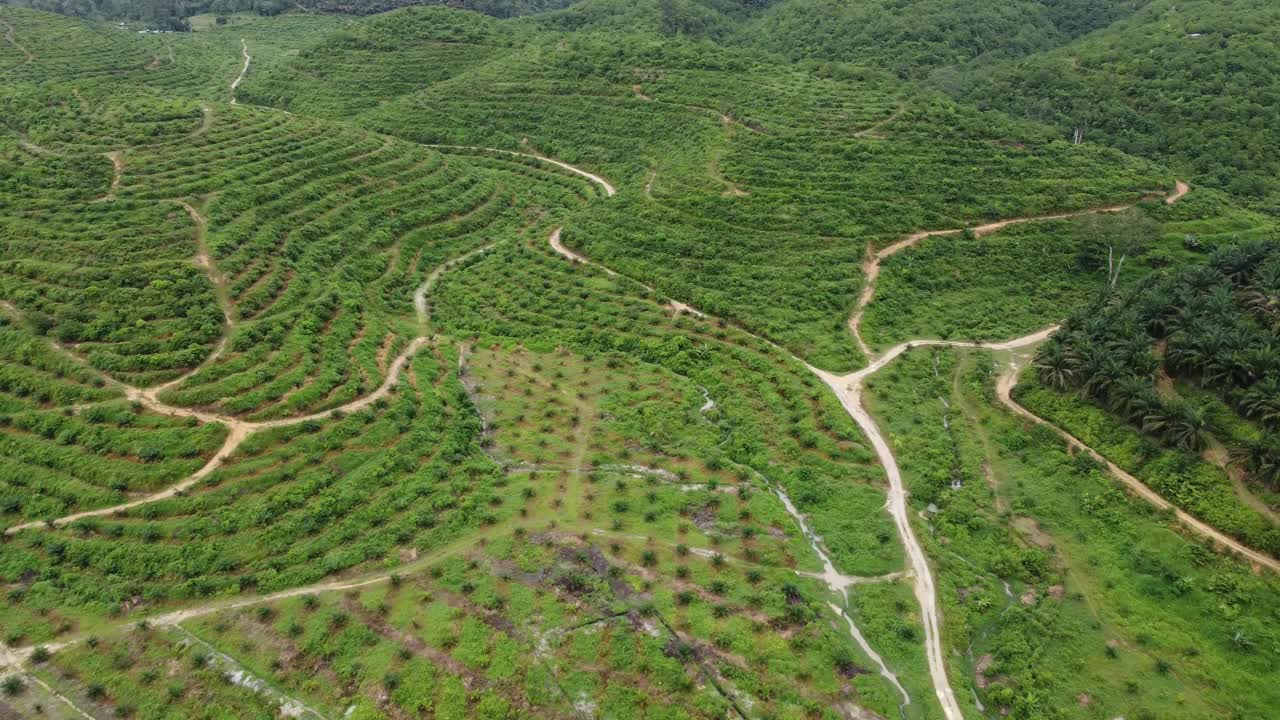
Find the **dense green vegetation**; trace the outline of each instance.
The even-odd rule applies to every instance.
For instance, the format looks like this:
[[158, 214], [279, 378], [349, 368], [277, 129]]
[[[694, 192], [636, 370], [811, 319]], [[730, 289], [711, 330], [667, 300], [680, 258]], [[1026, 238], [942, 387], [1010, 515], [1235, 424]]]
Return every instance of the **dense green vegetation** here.
[[130, 21], [146, 28], [169, 32], [190, 30], [190, 26], [187, 17], [207, 12], [222, 15], [239, 12], [255, 12], [261, 15], [276, 15], [284, 11], [289, 5], [285, 0], [6, 0], [5, 4], [64, 14], [70, 16], [100, 20]]
[[[1171, 518], [1124, 496], [1101, 467], [994, 406], [994, 371], [1031, 357], [913, 350], [869, 376], [831, 378], [810, 368], [854, 371], [890, 345], [917, 338], [1004, 340], [1072, 315], [1018, 393], [1022, 403], [1093, 446], [1180, 506], [1263, 552], [1276, 553], [1277, 250], [1265, 159], [1209, 163], [1184, 137], [1176, 154], [1091, 130], [1076, 144], [1059, 120], [980, 98], [1054, 53], [1130, 37], [1173, 11], [1166, 1], [855, 2], [713, 0], [449, 1], [391, 10], [397, 2], [207, 2], [0, 7], [0, 556], [0, 716], [185, 718], [334, 717], [934, 718], [1263, 718], [1276, 703], [1276, 576], [1181, 536]], [[1267, 107], [1266, 84], [1219, 80], [1243, 65], [1233, 44], [1270, 43], [1258, 6], [1240, 1], [1221, 11], [1237, 24], [1194, 90]], [[953, 230], [886, 258], [862, 326], [872, 357], [864, 357], [848, 327], [868, 255], [923, 230]], [[1227, 145], [1266, 139], [1266, 112], [1223, 103]], [[909, 506], [877, 462], [877, 423], [900, 463]], [[962, 231], [999, 220], [1058, 215], [983, 235]], [[1196, 188], [1176, 204], [1160, 202], [1177, 178]], [[939, 649], [948, 674], [941, 683], [927, 661]], [[961, 710], [937, 700], [950, 683]], [[1138, 61], [1124, 72], [1160, 77]]]
[[[1238, 503], [1223, 472], [1197, 462], [1193, 455], [1223, 440], [1235, 444], [1238, 458], [1255, 481], [1274, 490], [1277, 486], [1280, 455], [1273, 439], [1280, 423], [1280, 368], [1277, 363], [1280, 293], [1280, 247], [1273, 239], [1221, 247], [1202, 265], [1150, 278], [1116, 297], [1101, 299], [1068, 320], [1063, 329], [1037, 356], [1039, 381], [1055, 390], [1078, 390], [1082, 395], [1180, 452], [1158, 452], [1135, 432], [1121, 433], [1106, 427], [1084, 430], [1099, 423], [1083, 410], [1073, 411], [1047, 396], [1033, 401], [1061, 423], [1115, 447], [1107, 456], [1136, 473], [1165, 496], [1258, 547], [1274, 552], [1280, 545], [1280, 530], [1272, 519]], [[1185, 399], [1167, 382], [1172, 377], [1210, 389], [1235, 412], [1265, 431], [1241, 442], [1221, 414], [1215, 416], [1202, 401]]]
[[938, 66], [952, 65], [980, 57], [984, 59], [1018, 57], [1049, 49], [1129, 15], [1149, 0], [870, 0], [863, 2], [843, 2], [839, 0], [791, 0], [779, 3], [740, 30], [734, 39], [793, 57], [848, 61], [888, 68], [903, 76], [916, 75]]
[[[1277, 701], [1273, 683], [1274, 642], [1276, 578], [1271, 573], [1255, 574], [1245, 566], [1181, 536], [1169, 516], [1148, 511], [1125, 496], [1104, 468], [1083, 455], [1068, 453], [1059, 437], [1044, 427], [1028, 428], [995, 403], [994, 374], [1009, 361], [989, 353], [916, 350], [873, 380], [873, 409], [894, 437], [914, 509], [924, 511], [921, 533], [937, 566], [956, 690], [971, 685], [990, 715], [1008, 709], [1010, 717], [1047, 718], [1139, 717], [1264, 718]], [[1109, 458], [1114, 448], [1106, 444], [1115, 428], [1107, 428], [1097, 437]], [[1026, 392], [1019, 400], [1059, 420]]]
[[169, 32], [199, 30], [193, 16], [207, 15], [217, 25], [227, 25], [230, 16], [240, 13], [251, 13], [261, 16], [275, 16], [294, 9], [343, 14], [366, 15], [386, 12], [401, 7], [417, 5], [437, 5], [474, 11], [503, 18], [562, 9], [575, 0], [309, 0], [290, 3], [286, 0], [6, 0], [3, 4], [63, 14], [75, 17], [128, 22], [144, 28]]
[[[968, 234], [928, 237], [918, 246], [890, 256], [882, 263], [875, 296], [862, 321], [862, 335], [872, 348], [884, 348], [912, 338], [967, 339], [993, 341], [1019, 336], [1060, 321], [1089, 303], [1113, 275], [1118, 287], [1127, 287], [1152, 273], [1201, 261], [1216, 248], [1246, 240], [1271, 237], [1276, 223], [1268, 216], [1244, 210], [1229, 203], [1222, 194], [1199, 189], [1172, 205], [1152, 200], [1115, 216], [1099, 215], [1015, 225], [981, 238]], [[1109, 273], [1107, 259], [1109, 249], [1121, 262]]]
[[1223, 189], [1273, 213], [1280, 204], [1280, 168], [1273, 154], [1255, 152], [1277, 142], [1277, 99], [1280, 62], [1280, 8], [1267, 0], [1153, 0], [1132, 17], [1057, 50], [1017, 63], [944, 79], [960, 98], [1055, 125], [1066, 138], [1079, 128], [1085, 141], [1099, 142], [1166, 163], [1202, 183]]
[[506, 18], [564, 8], [575, 0], [307, 0], [300, 4], [306, 9], [321, 11], [365, 15], [381, 13], [410, 5], [441, 5], [453, 8], [469, 10], [501, 18]]
[[[1038, 128], [967, 110], [935, 95], [910, 90], [881, 73], [843, 66], [781, 68], [738, 51], [632, 33], [543, 38], [522, 27], [420, 7], [368, 20], [245, 82], [243, 96], [250, 102], [342, 119], [356, 113], [360, 123], [419, 142], [488, 146], [540, 152], [602, 172], [623, 187], [622, 202], [593, 205], [566, 225], [565, 242], [623, 272], [706, 311], [733, 321], [826, 367], [852, 369], [860, 360], [843, 324], [859, 288], [858, 269], [864, 248], [923, 227], [947, 227], [1136, 198], [1173, 182], [1159, 170], [1095, 146], [1072, 147]], [[387, 78], [365, 86], [368, 66], [387, 68]], [[717, 240], [728, 233], [739, 241], [731, 250]], [[916, 191], [903, 197], [903, 182], [911, 182]]]

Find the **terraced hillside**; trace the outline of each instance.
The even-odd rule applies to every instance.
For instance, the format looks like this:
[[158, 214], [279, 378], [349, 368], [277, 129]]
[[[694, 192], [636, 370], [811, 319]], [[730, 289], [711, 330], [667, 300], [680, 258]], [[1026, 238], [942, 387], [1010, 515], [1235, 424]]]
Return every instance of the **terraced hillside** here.
[[[1246, 308], [1233, 338], [1270, 321], [1272, 217], [1142, 159], [951, 101], [880, 66], [789, 62], [750, 41], [764, 19], [795, 10], [716, 3], [591, 3], [514, 21], [436, 6], [355, 18], [306, 12], [198, 23], [201, 32], [162, 34], [0, 6], [0, 607], [0, 716], [186, 718], [929, 718], [1266, 717], [1277, 696], [1275, 515], [1256, 479], [1271, 421], [1249, 368], [1270, 374], [1260, 330], [1232, 356], [1233, 391], [1214, 397], [1199, 370], [1138, 377], [1217, 414], [1204, 454], [1158, 455], [1159, 424], [1117, 447], [1098, 434], [1116, 408], [1083, 408], [1073, 383], [1015, 388], [1021, 369], [1061, 353], [1070, 378], [1109, 363], [1076, 346], [1108, 317], [1134, 331], [1143, 293], [1189, 284], [1182, 315]], [[1143, 353], [1108, 336], [1097, 341], [1118, 359], [1183, 358], [1212, 332], [1144, 336]]]
[[[543, 39], [520, 28], [477, 17], [460, 26], [449, 12], [424, 8], [372, 19], [337, 40], [311, 48], [299, 59], [245, 82], [245, 93], [258, 102], [346, 119], [355, 111], [360, 124], [419, 141], [534, 150], [600, 171], [621, 185], [623, 202], [593, 206], [565, 228], [565, 243], [691, 304], [740, 324], [827, 368], [852, 369], [861, 360], [843, 325], [856, 296], [864, 247], [883, 245], [912, 230], [1098, 206], [1159, 191], [1173, 183], [1161, 170], [1101, 149], [1055, 142], [1042, 129], [972, 112], [871, 71], [779, 68], [738, 52], [632, 35]], [[431, 78], [400, 71], [403, 83], [366, 84], [384, 98], [379, 106], [352, 105], [351, 82], [339, 69], [359, 65], [430, 68]], [[716, 238], [726, 236], [737, 241], [730, 255]]]

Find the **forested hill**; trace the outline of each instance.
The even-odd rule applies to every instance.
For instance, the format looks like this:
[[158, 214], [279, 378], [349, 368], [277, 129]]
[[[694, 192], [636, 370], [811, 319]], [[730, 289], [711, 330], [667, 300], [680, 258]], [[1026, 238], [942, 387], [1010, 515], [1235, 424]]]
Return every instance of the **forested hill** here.
[[787, 57], [850, 61], [891, 69], [903, 76], [921, 76], [933, 68], [958, 64], [980, 57], [1015, 58], [1050, 49], [1128, 16], [1148, 0], [859, 0], [785, 0], [739, 28], [734, 41], [772, 50]]
[[345, 14], [366, 15], [381, 13], [403, 7], [421, 5], [438, 5], [474, 11], [502, 18], [512, 17], [568, 7], [574, 0], [299, 0], [299, 5], [305, 9]]
[[1101, 142], [1166, 163], [1203, 183], [1220, 187], [1272, 213], [1280, 210], [1280, 156], [1266, 150], [1280, 145], [1280, 4], [1270, 0], [1155, 0], [1132, 17], [1054, 51], [985, 71], [967, 71], [945, 76], [949, 91], [961, 99], [1055, 125], [1066, 136], [1079, 129], [1085, 142]]
[[151, 28], [174, 31], [186, 31], [190, 29], [187, 18], [202, 13], [215, 13], [221, 15], [242, 12], [250, 12], [266, 16], [277, 15], [294, 5], [287, 0], [0, 0], [0, 5], [24, 7], [77, 17], [104, 20], [136, 22]]
[[[962, 101], [1052, 125], [1063, 139], [1102, 144], [1167, 164], [1192, 181], [1225, 190], [1260, 210], [1280, 213], [1280, 155], [1262, 149], [1280, 146], [1280, 4], [1270, 0], [794, 0], [755, 4], [684, 0], [661, 1], [661, 30], [669, 34], [703, 37], [800, 61], [845, 62], [887, 70], [905, 78], [923, 80]], [[579, 14], [608, 0], [590, 0], [566, 12]]]
[[269, 16], [295, 10], [360, 15], [382, 13], [402, 7], [420, 5], [436, 5], [479, 12], [503, 18], [565, 8], [575, 0], [0, 0], [0, 5], [13, 5], [78, 17], [136, 22], [158, 29], [180, 31], [190, 30], [189, 17], [206, 13], [224, 16], [236, 13], [252, 13]]

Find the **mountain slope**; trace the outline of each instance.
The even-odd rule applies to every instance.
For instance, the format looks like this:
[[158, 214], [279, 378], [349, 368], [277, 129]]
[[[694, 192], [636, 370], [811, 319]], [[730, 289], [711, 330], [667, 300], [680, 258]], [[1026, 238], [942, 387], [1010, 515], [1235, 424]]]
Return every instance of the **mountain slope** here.
[[1260, 209], [1280, 210], [1280, 155], [1264, 150], [1280, 145], [1280, 5], [1267, 0], [1155, 0], [1132, 17], [1056, 50], [987, 71], [972, 73], [951, 90], [962, 100], [1052, 124], [1067, 138], [1079, 128], [1086, 142], [1100, 142], [1166, 163], [1198, 182], [1227, 190]]
[[846, 61], [888, 68], [903, 76], [920, 76], [931, 68], [965, 62], [980, 56], [1019, 57], [1060, 46], [1076, 36], [1102, 26], [1133, 11], [1144, 1], [1104, 2], [1097, 0], [856, 0], [789, 0], [777, 4], [738, 30], [733, 41], [773, 51], [788, 57]]

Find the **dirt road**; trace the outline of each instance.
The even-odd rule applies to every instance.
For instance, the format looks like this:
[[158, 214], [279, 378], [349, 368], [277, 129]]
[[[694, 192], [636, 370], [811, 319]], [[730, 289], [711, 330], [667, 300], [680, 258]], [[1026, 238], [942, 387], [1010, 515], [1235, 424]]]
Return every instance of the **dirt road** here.
[[903, 115], [907, 111], [907, 107], [904, 103], [899, 103], [891, 114], [867, 127], [854, 133], [854, 137], [879, 139], [883, 139], [884, 135], [879, 131], [884, 127], [893, 122]]
[[104, 202], [113, 200], [121, 181], [124, 168], [124, 162], [123, 151], [116, 150], [102, 154], [112, 163], [112, 177], [107, 193], [92, 202]]
[[[1012, 225], [1041, 221], [1073, 218], [1091, 214], [1120, 212], [1135, 207], [1136, 203], [1097, 207], [1075, 211], [1011, 218], [973, 227], [923, 231], [911, 234], [877, 252], [870, 252], [863, 265], [864, 285], [849, 320], [848, 325], [858, 347], [870, 360], [875, 355], [861, 336], [860, 327], [865, 310], [873, 298], [881, 264], [885, 259], [913, 246], [930, 237], [959, 235], [970, 229], [979, 237], [991, 234]], [[1190, 191], [1190, 185], [1178, 179], [1173, 191], [1164, 196], [1164, 201], [1171, 205]], [[1146, 195], [1139, 202], [1151, 199], [1161, 195]]]
[[212, 125], [214, 117], [212, 108], [206, 105], [201, 107], [202, 119], [200, 125], [187, 137], [194, 138], [206, 134]]
[[16, 41], [15, 34], [15, 27], [3, 20], [0, 20], [0, 24], [6, 28], [5, 36], [5, 40], [15, 48], [24, 54], [25, 58], [24, 64], [28, 64], [34, 61], [35, 57], [26, 47]]
[[1086, 453], [1102, 464], [1134, 495], [1161, 510], [1172, 510], [1178, 521], [1196, 533], [1211, 540], [1216, 546], [1234, 553], [1256, 565], [1280, 573], [1280, 561], [1248, 547], [1173, 505], [1139, 480], [1066, 431], [1039, 417], [1017, 402], [1011, 395], [1018, 381], [1019, 368], [1015, 365], [1010, 365], [997, 381], [997, 394], [999, 401], [1016, 414], [1035, 423], [1049, 428], [1072, 446]]
[[242, 37], [241, 41], [242, 45], [243, 65], [238, 75], [230, 85], [230, 105], [237, 105], [236, 90], [243, 80], [249, 68], [251, 57], [247, 49], [247, 42]]
[[935, 691], [947, 720], [963, 720], [963, 716], [946, 674], [946, 668], [941, 639], [941, 623], [936, 588], [927, 559], [910, 523], [906, 489], [895, 457], [880, 429], [862, 403], [863, 381], [910, 348], [927, 346], [985, 348], [1000, 350], [1016, 349], [1041, 342], [1055, 331], [1057, 327], [1049, 327], [1024, 337], [993, 344], [927, 340], [903, 343], [891, 349], [866, 368], [856, 372], [840, 376], [808, 366], [837, 396], [846, 410], [869, 440], [884, 469], [889, 485], [886, 508], [892, 516], [907, 557], [908, 570], [914, 578], [914, 592], [921, 609], [921, 620], [925, 633], [926, 654]]
[[559, 160], [542, 155], [509, 150], [476, 146], [433, 144], [424, 144], [423, 147], [446, 150], [460, 150], [488, 152], [532, 159], [550, 164], [577, 175], [583, 177], [602, 188], [608, 198], [616, 195], [616, 188], [603, 178], [597, 175]]
[[455, 266], [475, 256], [483, 253], [493, 248], [497, 243], [491, 243], [484, 246], [470, 251], [439, 266], [429, 274], [425, 280], [416, 288], [413, 297], [413, 302], [420, 326], [425, 329], [429, 324], [430, 317], [427, 302], [427, 295], [445, 272]]
[[[570, 260], [584, 265], [595, 266], [610, 276], [619, 276], [615, 271], [607, 267], [591, 261], [566, 247], [561, 240], [562, 227], [554, 230], [549, 237], [549, 244], [557, 253]], [[699, 310], [683, 302], [670, 299], [665, 305], [675, 313], [686, 313], [701, 318], [706, 318], [705, 314]], [[640, 283], [648, 292], [658, 295], [657, 290], [646, 284]]]
[[215, 296], [223, 312], [225, 326], [222, 336], [212, 352], [198, 365], [187, 372], [147, 391], [154, 399], [161, 393], [185, 382], [201, 369], [213, 363], [227, 349], [234, 326], [234, 321], [226, 288], [226, 279], [218, 269], [209, 251], [206, 240], [207, 234], [207, 219], [192, 205], [184, 201], [177, 201], [186, 211], [196, 227], [195, 241], [197, 248], [195, 263], [204, 269], [214, 289]]
[[[556, 228], [550, 236], [549, 241], [550, 246], [559, 254], [573, 261], [586, 265], [593, 265], [589, 260], [564, 246], [561, 240], [561, 234], [562, 228]], [[602, 271], [611, 276], [616, 276], [616, 272], [609, 268], [597, 265]]]

